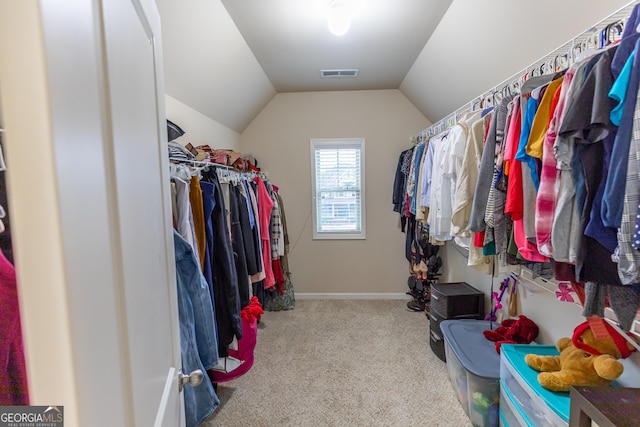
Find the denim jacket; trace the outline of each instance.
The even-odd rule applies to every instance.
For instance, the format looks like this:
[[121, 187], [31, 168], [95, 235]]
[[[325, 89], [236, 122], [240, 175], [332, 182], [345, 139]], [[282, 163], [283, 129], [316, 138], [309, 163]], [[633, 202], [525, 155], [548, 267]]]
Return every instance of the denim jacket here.
[[195, 387], [188, 385], [183, 388], [185, 408], [186, 427], [192, 427], [197, 426], [213, 413], [219, 404], [219, 400], [214, 390], [206, 371], [216, 365], [218, 361], [217, 340], [217, 329], [214, 321], [215, 315], [208, 285], [202, 273], [192, 248], [178, 233], [174, 231], [174, 241], [180, 332], [180, 338], [183, 373], [187, 374], [199, 368], [204, 374], [204, 380], [200, 385]]

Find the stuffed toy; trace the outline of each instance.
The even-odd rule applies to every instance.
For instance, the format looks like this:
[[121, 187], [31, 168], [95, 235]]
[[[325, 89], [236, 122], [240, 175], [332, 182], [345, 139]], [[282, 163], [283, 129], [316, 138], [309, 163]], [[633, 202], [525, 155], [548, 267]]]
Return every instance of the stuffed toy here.
[[559, 356], [544, 356], [529, 354], [525, 355], [525, 362], [534, 369], [541, 372], [538, 376], [538, 380], [541, 386], [552, 391], [569, 391], [571, 386], [607, 386], [612, 381], [618, 378], [623, 372], [623, 365], [616, 359], [628, 357], [632, 352], [633, 347], [626, 341], [624, 337], [605, 321], [602, 321], [606, 329], [607, 338], [596, 338], [588, 322], [583, 323], [575, 328], [572, 338], [560, 338], [557, 342], [556, 348], [561, 352]]
[[518, 319], [506, 319], [502, 321], [501, 326], [493, 330], [486, 330], [482, 332], [488, 340], [496, 342], [495, 347], [497, 352], [500, 353], [500, 348], [503, 343], [516, 344], [527, 344], [532, 342], [537, 337], [539, 330], [535, 322], [523, 315], [520, 315]]

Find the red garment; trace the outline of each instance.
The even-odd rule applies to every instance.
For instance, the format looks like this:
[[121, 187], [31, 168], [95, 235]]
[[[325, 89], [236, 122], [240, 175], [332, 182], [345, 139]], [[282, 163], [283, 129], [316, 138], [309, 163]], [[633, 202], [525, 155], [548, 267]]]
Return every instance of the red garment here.
[[282, 268], [280, 258], [273, 260], [272, 264], [274, 275], [276, 282], [278, 292], [282, 295], [284, 294], [284, 287], [285, 279]]
[[404, 216], [408, 218], [411, 217], [410, 208], [410, 199], [408, 195], [408, 194], [405, 193], [405, 214]]
[[260, 233], [262, 244], [263, 265], [265, 274], [264, 285], [265, 290], [269, 289], [275, 286], [275, 279], [272, 267], [271, 258], [271, 250], [269, 226], [271, 219], [271, 214], [274, 204], [269, 194], [263, 181], [258, 177], [254, 178], [254, 180], [257, 184], [258, 190], [257, 194], [259, 215]]
[[522, 218], [523, 214], [523, 201], [522, 172], [521, 163], [515, 160], [521, 133], [521, 118], [518, 98], [517, 97], [515, 103], [505, 147], [505, 153], [504, 157], [505, 165], [505, 170], [508, 175], [508, 180], [507, 193], [504, 213], [509, 215], [514, 221]]
[[473, 243], [475, 247], [483, 248], [484, 246], [485, 234], [485, 230], [480, 231], [482, 232], [474, 233], [474, 243]]
[[17, 405], [29, 405], [29, 400], [25, 361], [19, 309], [15, 270], [12, 264], [5, 258], [4, 254], [0, 250], [0, 383], [0, 405], [12, 406]]
[[490, 129], [491, 123], [491, 115], [488, 115], [487, 120], [486, 126], [484, 130], [483, 145], [486, 144], [488, 134]]

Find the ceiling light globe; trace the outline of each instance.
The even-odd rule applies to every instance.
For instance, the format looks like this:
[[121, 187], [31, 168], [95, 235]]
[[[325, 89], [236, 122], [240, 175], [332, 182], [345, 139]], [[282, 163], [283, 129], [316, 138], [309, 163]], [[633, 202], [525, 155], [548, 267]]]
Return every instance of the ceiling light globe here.
[[347, 4], [341, 0], [334, 0], [329, 3], [328, 26], [331, 33], [337, 36], [341, 36], [347, 33], [351, 24], [351, 20], [350, 11]]

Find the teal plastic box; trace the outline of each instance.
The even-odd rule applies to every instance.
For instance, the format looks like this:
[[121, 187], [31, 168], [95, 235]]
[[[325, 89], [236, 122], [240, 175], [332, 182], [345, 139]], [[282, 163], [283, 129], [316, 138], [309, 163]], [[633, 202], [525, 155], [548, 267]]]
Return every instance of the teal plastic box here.
[[505, 387], [501, 383], [500, 400], [500, 406], [499, 410], [500, 416], [500, 427], [536, 427], [530, 422], [528, 418], [516, 404], [513, 398]]
[[503, 389], [503, 395], [507, 395], [511, 398], [511, 402], [520, 416], [519, 421], [525, 420], [525, 425], [536, 427], [561, 427], [568, 426], [570, 407], [569, 392], [553, 392], [545, 389], [539, 384], [537, 377], [539, 372], [528, 366], [524, 360], [526, 354], [549, 355], [560, 355], [555, 346], [548, 345], [518, 344], [504, 344], [501, 348], [500, 373], [501, 385]]

